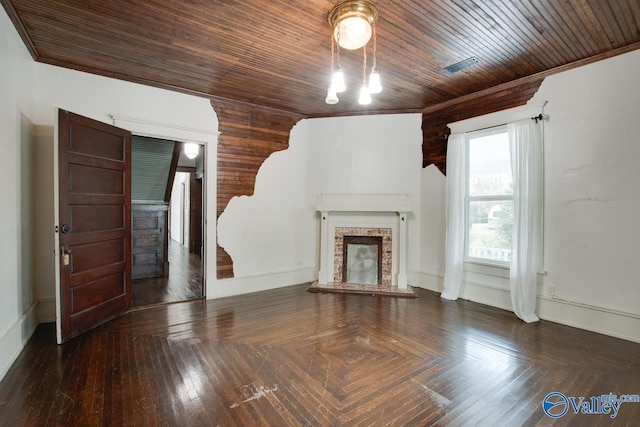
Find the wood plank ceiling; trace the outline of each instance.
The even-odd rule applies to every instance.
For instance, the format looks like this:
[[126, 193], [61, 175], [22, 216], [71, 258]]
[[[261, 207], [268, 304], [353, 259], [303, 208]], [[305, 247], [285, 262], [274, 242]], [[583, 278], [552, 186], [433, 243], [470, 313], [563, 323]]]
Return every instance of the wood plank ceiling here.
[[[343, 51], [342, 56], [349, 87], [335, 106], [324, 103], [329, 76], [330, 30], [325, 17], [336, 1], [315, 0], [185, 1], [147, 0], [0, 0], [36, 61], [88, 72], [209, 97], [213, 96], [277, 109], [312, 117], [387, 111], [419, 111], [529, 76], [640, 48], [640, 3], [636, 0], [451, 0], [407, 1], [373, 0], [379, 11], [378, 32], [378, 64], [383, 80], [384, 89], [367, 108], [357, 104], [357, 95], [362, 73], [362, 52]], [[444, 67], [475, 56], [480, 63], [457, 73], [447, 72]]]

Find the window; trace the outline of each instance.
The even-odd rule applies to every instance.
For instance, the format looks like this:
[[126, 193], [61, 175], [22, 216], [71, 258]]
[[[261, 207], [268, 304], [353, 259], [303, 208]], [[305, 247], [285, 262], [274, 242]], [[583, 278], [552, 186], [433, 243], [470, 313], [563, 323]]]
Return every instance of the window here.
[[465, 220], [466, 224], [465, 243], [465, 258], [469, 261], [481, 261], [507, 266], [511, 260], [513, 217], [513, 182], [507, 126], [501, 126], [471, 133], [467, 137], [467, 190], [465, 200]]

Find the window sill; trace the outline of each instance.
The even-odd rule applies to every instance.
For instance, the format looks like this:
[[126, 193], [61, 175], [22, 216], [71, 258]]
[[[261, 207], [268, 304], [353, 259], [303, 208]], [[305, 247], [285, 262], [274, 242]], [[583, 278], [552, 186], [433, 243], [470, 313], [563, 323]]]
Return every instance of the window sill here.
[[477, 258], [464, 258], [463, 261], [466, 264], [472, 264], [504, 269], [507, 270], [510, 268], [509, 263], [496, 261], [497, 262], [493, 262], [489, 260], [485, 260]]
[[[510, 266], [507, 264], [497, 263], [493, 263], [489, 261], [480, 260], [480, 259], [465, 258], [463, 261], [463, 271], [477, 273], [488, 274], [508, 278], [510, 277]], [[539, 276], [547, 276], [548, 272], [544, 269], [535, 273]]]

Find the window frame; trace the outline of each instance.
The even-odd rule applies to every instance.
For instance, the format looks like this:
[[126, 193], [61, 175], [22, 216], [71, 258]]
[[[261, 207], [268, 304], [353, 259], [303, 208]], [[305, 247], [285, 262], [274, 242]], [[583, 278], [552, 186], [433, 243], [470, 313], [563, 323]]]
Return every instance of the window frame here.
[[510, 265], [510, 261], [502, 261], [483, 258], [473, 257], [469, 255], [469, 234], [470, 228], [469, 207], [471, 202], [497, 202], [510, 201], [514, 204], [514, 195], [492, 195], [470, 196], [470, 140], [500, 133], [508, 133], [507, 125], [505, 124], [469, 132], [466, 134], [465, 147], [465, 195], [464, 216], [465, 226], [463, 262], [509, 269]]

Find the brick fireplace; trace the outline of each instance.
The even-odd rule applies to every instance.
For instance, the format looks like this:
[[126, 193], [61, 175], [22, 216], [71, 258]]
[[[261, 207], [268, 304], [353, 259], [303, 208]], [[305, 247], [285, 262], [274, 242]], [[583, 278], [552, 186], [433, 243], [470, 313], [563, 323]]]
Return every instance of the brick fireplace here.
[[[334, 240], [334, 281], [337, 282], [359, 284], [372, 284], [391, 286], [392, 264], [392, 228], [386, 228], [336, 227], [335, 231]], [[375, 270], [376, 279], [374, 283], [370, 280], [358, 280], [356, 273], [349, 275], [349, 260], [351, 254], [351, 259], [358, 256], [349, 253], [349, 249], [353, 248], [352, 252], [358, 251], [375, 246], [375, 266], [371, 266], [364, 271]]]
[[[411, 212], [410, 197], [406, 194], [319, 194], [317, 209], [320, 213], [320, 267], [318, 277], [318, 285], [344, 284], [365, 289], [390, 290], [407, 290], [407, 214]], [[369, 270], [362, 274], [361, 265], [367, 265]], [[348, 255], [348, 248], [352, 248], [358, 254]], [[355, 271], [350, 274], [348, 270], [350, 261]], [[350, 257], [351, 261], [344, 259]]]

